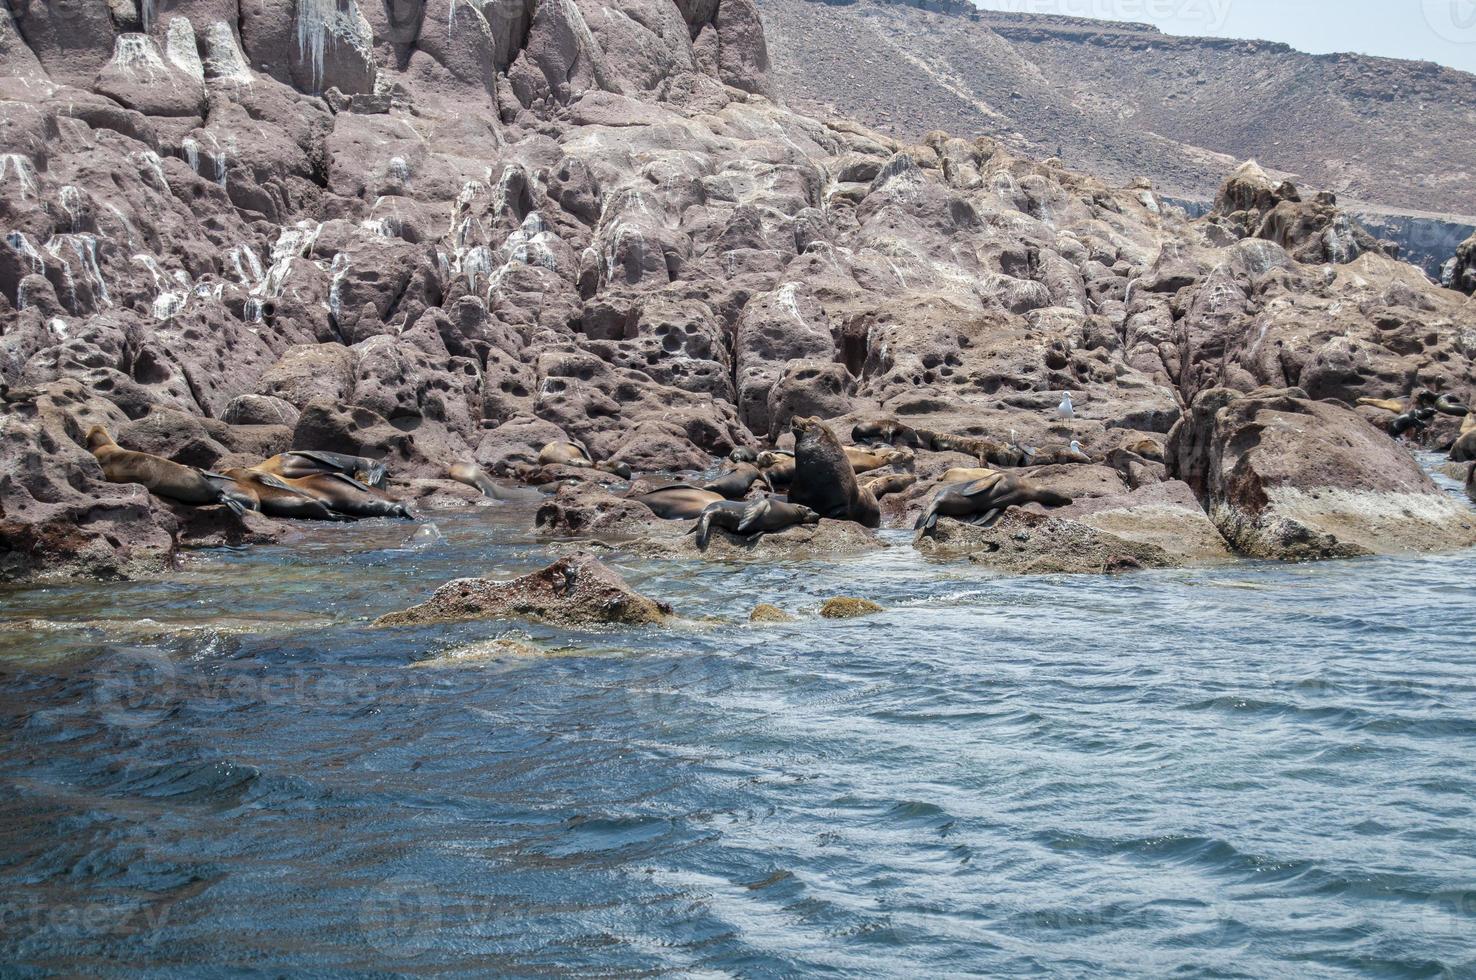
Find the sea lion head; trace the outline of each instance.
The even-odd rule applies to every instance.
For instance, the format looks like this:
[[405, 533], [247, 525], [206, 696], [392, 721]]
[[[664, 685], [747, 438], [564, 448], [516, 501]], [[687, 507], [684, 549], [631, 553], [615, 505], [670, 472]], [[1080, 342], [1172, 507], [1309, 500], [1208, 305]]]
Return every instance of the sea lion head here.
[[94, 452], [101, 448], [114, 445], [114, 441], [103, 425], [92, 425], [86, 433], [86, 444], [88, 449]]
[[805, 525], [818, 523], [821, 518], [819, 513], [812, 509], [803, 505], [795, 504], [791, 505], [795, 508], [800, 523]]

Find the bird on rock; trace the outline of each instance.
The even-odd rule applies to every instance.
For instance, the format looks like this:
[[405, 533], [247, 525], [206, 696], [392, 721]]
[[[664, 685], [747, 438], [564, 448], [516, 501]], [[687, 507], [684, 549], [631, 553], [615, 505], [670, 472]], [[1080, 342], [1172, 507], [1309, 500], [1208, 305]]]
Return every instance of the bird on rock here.
[[1058, 406], [1057, 411], [1058, 415], [1063, 419], [1069, 420], [1074, 419], [1075, 415], [1074, 407], [1069, 392], [1063, 393], [1063, 398]]

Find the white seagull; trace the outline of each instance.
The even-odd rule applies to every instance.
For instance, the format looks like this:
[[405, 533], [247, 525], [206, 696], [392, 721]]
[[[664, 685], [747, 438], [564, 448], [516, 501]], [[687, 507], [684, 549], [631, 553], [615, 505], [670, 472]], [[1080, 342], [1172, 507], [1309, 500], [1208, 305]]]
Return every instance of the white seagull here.
[[1075, 413], [1069, 392], [1065, 392], [1057, 410], [1058, 414], [1061, 418], [1069, 420], [1074, 419]]

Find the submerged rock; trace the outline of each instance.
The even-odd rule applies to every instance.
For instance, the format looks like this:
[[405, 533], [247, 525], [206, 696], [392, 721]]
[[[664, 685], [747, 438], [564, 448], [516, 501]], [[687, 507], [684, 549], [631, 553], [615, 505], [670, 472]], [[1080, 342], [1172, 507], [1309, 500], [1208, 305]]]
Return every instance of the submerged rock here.
[[1179, 567], [1186, 562], [1154, 544], [1129, 540], [1082, 523], [1014, 508], [989, 529], [944, 518], [938, 522], [931, 537], [920, 537], [914, 546], [929, 556], [950, 558], [966, 557], [975, 562], [1002, 571], [1023, 574], [1101, 574], [1144, 569]]
[[821, 617], [829, 619], [843, 619], [856, 618], [880, 613], [884, 611], [883, 607], [876, 603], [866, 599], [851, 597], [835, 597], [825, 600], [820, 609]]
[[748, 619], [752, 623], [785, 623], [797, 621], [795, 617], [773, 605], [764, 603], [760, 603], [753, 608]]
[[485, 619], [523, 618], [573, 627], [603, 624], [653, 625], [665, 622], [674, 612], [668, 604], [647, 598], [632, 590], [617, 574], [590, 555], [581, 553], [561, 559], [543, 570], [505, 582], [482, 578], [456, 579], [440, 587], [426, 601], [411, 608], [379, 617], [374, 626], [423, 625]]
[[1265, 391], [1244, 395], [1220, 388], [1203, 392], [1169, 438], [1170, 471], [1193, 487], [1217, 528], [1237, 551], [1253, 557], [1294, 560], [1448, 551], [1476, 545], [1476, 514], [1436, 487], [1407, 450], [1344, 405], [1309, 400], [1301, 390]]

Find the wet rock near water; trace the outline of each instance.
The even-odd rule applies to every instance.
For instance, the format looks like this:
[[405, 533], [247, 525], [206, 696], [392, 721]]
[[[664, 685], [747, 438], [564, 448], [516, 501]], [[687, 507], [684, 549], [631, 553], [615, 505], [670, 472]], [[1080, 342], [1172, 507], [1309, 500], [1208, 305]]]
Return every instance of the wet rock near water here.
[[544, 569], [506, 582], [482, 578], [457, 579], [439, 587], [424, 603], [380, 617], [374, 626], [414, 626], [475, 620], [504, 619], [526, 619], [566, 626], [620, 625], [656, 625], [666, 622], [674, 613], [668, 604], [637, 594], [617, 574], [588, 554], [581, 553], [561, 559]]
[[1130, 540], [1076, 521], [1014, 508], [989, 528], [941, 518], [932, 535], [918, 538], [914, 546], [927, 556], [941, 558], [963, 558], [998, 571], [1021, 574], [1103, 574], [1146, 569], [1181, 567], [1185, 562], [1154, 544]]
[[870, 600], [853, 597], [834, 597], [823, 601], [819, 611], [820, 617], [828, 619], [848, 619], [874, 615], [884, 611], [883, 607]]

